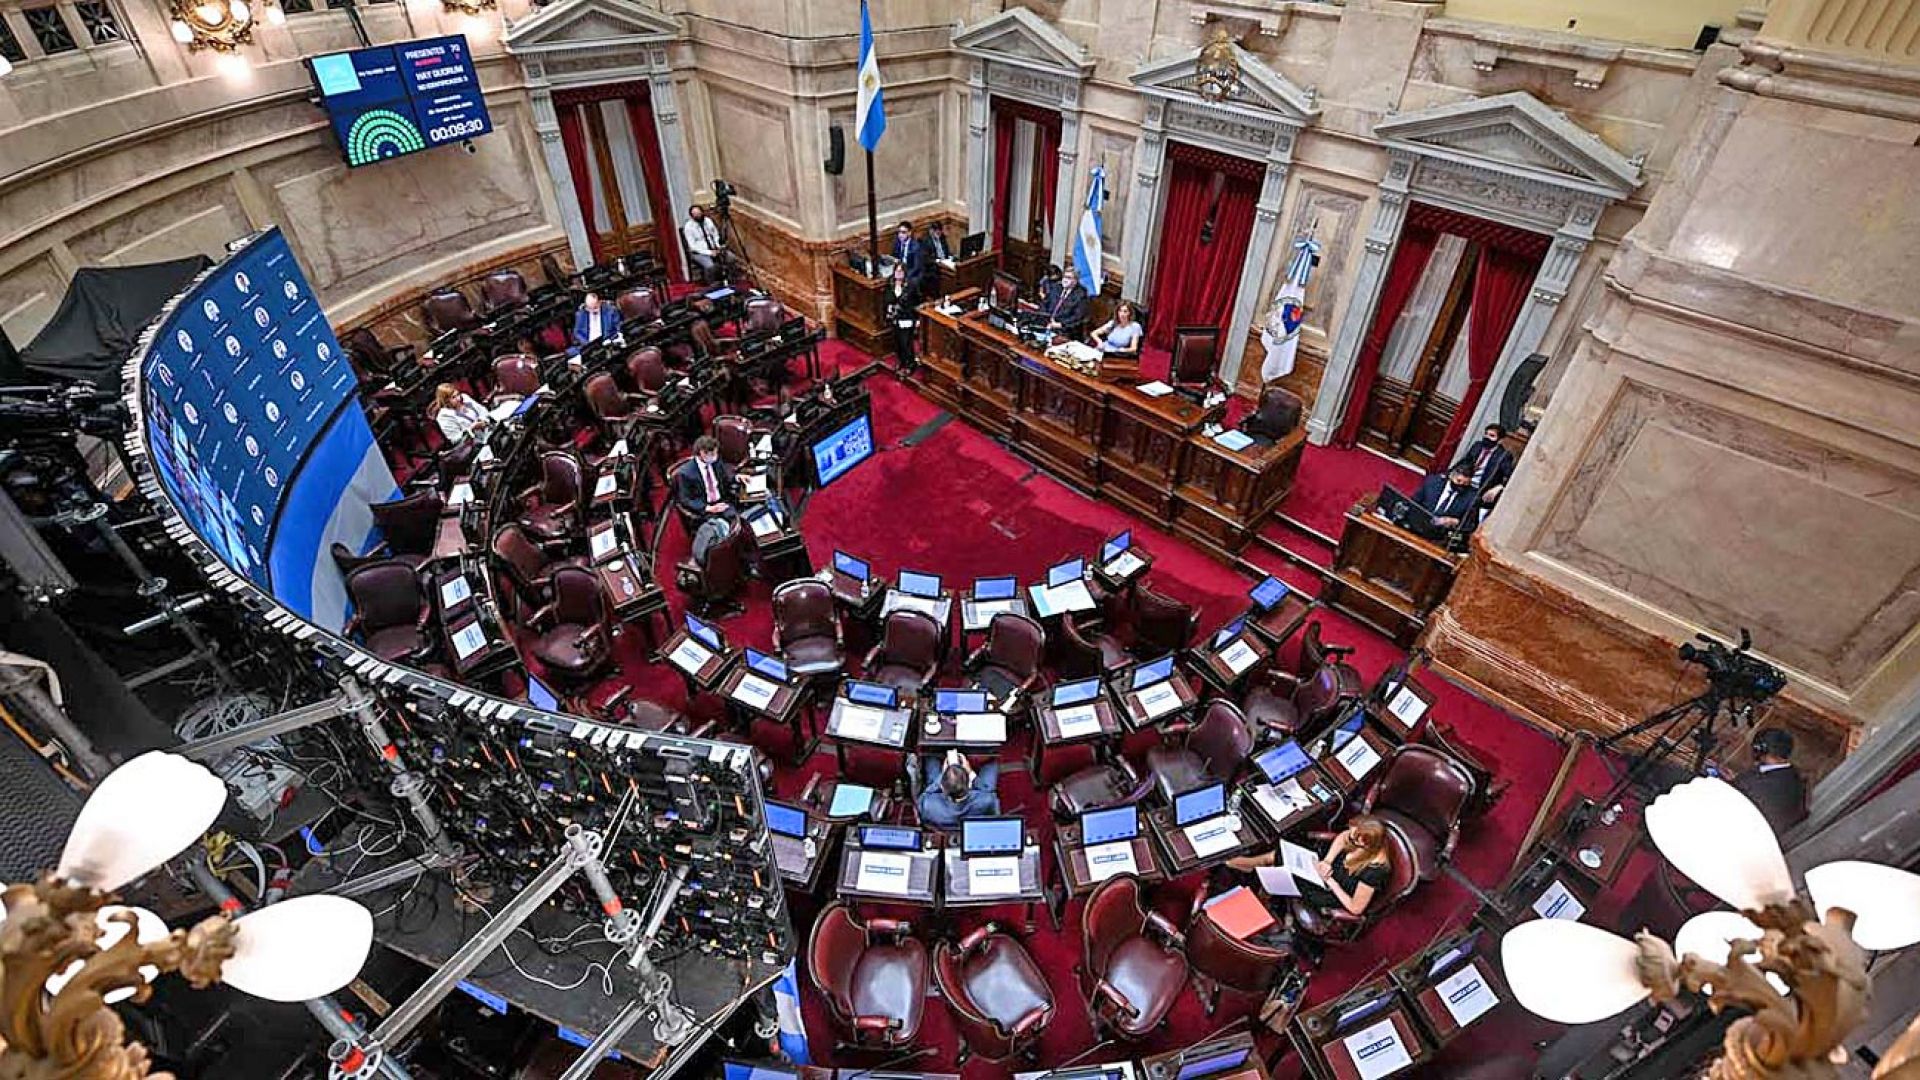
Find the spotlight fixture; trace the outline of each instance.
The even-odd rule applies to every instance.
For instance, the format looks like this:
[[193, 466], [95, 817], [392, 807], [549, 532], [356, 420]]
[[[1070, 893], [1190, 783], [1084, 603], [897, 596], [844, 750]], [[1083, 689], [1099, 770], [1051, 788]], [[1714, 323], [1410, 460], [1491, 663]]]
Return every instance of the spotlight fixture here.
[[443, 10], [450, 14], [457, 14], [469, 16], [477, 16], [486, 11], [496, 10], [498, 6], [498, 0], [442, 0]]
[[253, 12], [246, 0], [169, 0], [170, 32], [176, 41], [194, 51], [209, 49], [221, 53], [230, 53], [242, 45], [251, 43], [254, 20]]
[[224, 783], [201, 765], [157, 750], [132, 759], [98, 784], [76, 818], [57, 868], [32, 884], [8, 886], [3, 895], [5, 916], [0, 925], [0, 1076], [52, 1076], [136, 1080], [150, 1073], [146, 1048], [126, 1041], [123, 1023], [106, 1003], [127, 1000], [139, 1005], [151, 995], [151, 981], [164, 972], [179, 972], [197, 989], [219, 982], [270, 1001], [303, 1001], [331, 992], [354, 978], [371, 948], [373, 920], [366, 908], [344, 897], [315, 895], [286, 900], [234, 919], [224, 911], [186, 930], [171, 930], [151, 911], [115, 905], [112, 891], [156, 868], [199, 838], [214, 821], [228, 797]]
[[[1524, 923], [1505, 934], [1501, 947], [1503, 968], [1516, 998], [1527, 1010], [1557, 1023], [1576, 1024], [1603, 1020], [1646, 998], [1667, 1001], [1685, 990], [1703, 994], [1716, 1012], [1731, 1006], [1750, 1012], [1729, 1026], [1711, 1076], [1724, 1080], [1838, 1076], [1835, 1063], [1845, 1060], [1844, 1040], [1866, 1017], [1870, 984], [1865, 949], [1888, 950], [1920, 943], [1920, 875], [1876, 864], [1850, 861], [1827, 863], [1805, 872], [1810, 899], [1797, 896], [1783, 853], [1760, 811], [1732, 786], [1717, 778], [1697, 778], [1657, 798], [1645, 814], [1649, 834], [1664, 857], [1699, 886], [1738, 910], [1703, 913], [1682, 926], [1674, 947], [1644, 930], [1633, 941], [1576, 921], [1544, 919]], [[1888, 1056], [1873, 1075], [1884, 1080], [1912, 1078]]]

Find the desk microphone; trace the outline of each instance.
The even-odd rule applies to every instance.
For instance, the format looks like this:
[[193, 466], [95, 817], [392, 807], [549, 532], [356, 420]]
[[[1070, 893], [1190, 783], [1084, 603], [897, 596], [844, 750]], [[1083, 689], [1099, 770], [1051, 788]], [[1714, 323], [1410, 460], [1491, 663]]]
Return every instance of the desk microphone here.
[[858, 1080], [881, 1071], [917, 1060], [933, 1052], [933, 1046], [921, 1046], [895, 1058], [853, 1073], [841, 1079], [844, 1080]]

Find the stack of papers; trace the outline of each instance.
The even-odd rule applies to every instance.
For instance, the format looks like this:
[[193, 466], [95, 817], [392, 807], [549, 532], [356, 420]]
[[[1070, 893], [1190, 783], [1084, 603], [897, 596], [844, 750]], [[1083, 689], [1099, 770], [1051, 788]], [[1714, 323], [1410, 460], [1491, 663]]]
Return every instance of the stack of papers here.
[[1256, 869], [1256, 874], [1260, 888], [1270, 896], [1281, 897], [1298, 897], [1300, 893], [1297, 879], [1283, 867], [1263, 866]]
[[1245, 941], [1276, 923], [1272, 914], [1252, 891], [1244, 887], [1236, 887], [1206, 902], [1205, 909], [1210, 919], [1223, 931], [1231, 936]]
[[1102, 727], [1095, 705], [1088, 704], [1057, 711], [1055, 715], [1061, 737], [1065, 739], [1080, 738], [1098, 733]]
[[873, 742], [879, 738], [886, 715], [885, 711], [877, 708], [843, 703], [840, 708], [835, 734], [840, 737]]
[[1300, 880], [1325, 887], [1325, 882], [1319, 872], [1317, 865], [1318, 860], [1311, 850], [1282, 839], [1279, 849], [1279, 864], [1281, 868]]
[[764, 496], [768, 490], [768, 479], [765, 473], [755, 473], [741, 478], [741, 482], [743, 493], [748, 496]]
[[1212, 437], [1215, 442], [1231, 450], [1237, 451], [1253, 444], [1254, 440], [1243, 432], [1236, 430], [1224, 430]]
[[779, 687], [757, 676], [749, 674], [743, 677], [730, 696], [735, 700], [754, 708], [763, 709], [772, 701]]
[[1184, 832], [1197, 857], [1204, 858], [1235, 848], [1239, 845], [1238, 835], [1226, 817], [1222, 816], [1195, 823], [1185, 827]]
[[1132, 841], [1118, 841], [1086, 848], [1085, 853], [1090, 877], [1097, 883], [1118, 874], [1138, 872]]
[[909, 891], [911, 880], [912, 857], [904, 854], [885, 852], [862, 852], [855, 885], [857, 890], [897, 895], [903, 895]]
[[1006, 741], [1006, 717], [1000, 713], [974, 713], [956, 715], [956, 740], [961, 742], [1002, 744]]
[[1290, 777], [1276, 785], [1262, 784], [1253, 789], [1253, 797], [1262, 810], [1274, 821], [1281, 821], [1295, 813], [1313, 807], [1317, 800], [1300, 785], [1297, 779]]
[[474, 492], [470, 482], [462, 481], [454, 486], [447, 500], [447, 507], [456, 508], [462, 507], [474, 500]]
[[1084, 580], [1074, 580], [1062, 585], [1050, 587], [1035, 584], [1030, 591], [1037, 614], [1044, 618], [1051, 617], [1059, 613], [1090, 610], [1097, 607]]
[[1170, 681], [1157, 684], [1138, 694], [1136, 699], [1147, 719], [1155, 719], [1179, 708], [1181, 703], [1179, 694]]
[[755, 537], [764, 537], [780, 532], [780, 525], [773, 515], [768, 513], [758, 515], [750, 519], [748, 523], [752, 532]]
[[668, 659], [675, 666], [690, 674], [696, 674], [714, 655], [701, 644], [689, 637], [683, 640], [669, 655]]
[[1499, 999], [1474, 964], [1469, 964], [1436, 984], [1434, 990], [1457, 1025], [1464, 1027], [1499, 1003]]
[[1140, 568], [1145, 565], [1145, 561], [1131, 550], [1126, 550], [1117, 556], [1103, 568], [1109, 576], [1120, 579], [1131, 577]]
[[962, 860], [966, 863], [968, 894], [974, 896], [1014, 895], [1020, 891], [1019, 856], [996, 856], [991, 857], [978, 857]]
[[1161, 381], [1156, 380], [1138, 385], [1136, 389], [1147, 396], [1157, 398], [1170, 394], [1174, 391], [1171, 386]]

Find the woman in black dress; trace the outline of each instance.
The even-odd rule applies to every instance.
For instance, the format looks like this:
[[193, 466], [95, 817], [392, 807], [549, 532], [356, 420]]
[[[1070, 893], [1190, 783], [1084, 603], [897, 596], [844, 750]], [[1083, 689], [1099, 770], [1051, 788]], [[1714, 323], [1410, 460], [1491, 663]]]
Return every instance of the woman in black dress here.
[[[1386, 827], [1379, 819], [1365, 815], [1355, 816], [1335, 839], [1317, 866], [1326, 887], [1299, 880], [1302, 901], [1316, 908], [1327, 909], [1339, 908], [1354, 916], [1363, 915], [1377, 891], [1385, 886], [1391, 878], [1391, 864], [1386, 842]], [[1278, 850], [1262, 855], [1228, 859], [1229, 868], [1245, 871], [1276, 864]]]
[[898, 370], [903, 375], [912, 374], [918, 366], [914, 351], [918, 314], [921, 297], [918, 285], [908, 277], [905, 263], [896, 263], [885, 293], [887, 317], [894, 333]]

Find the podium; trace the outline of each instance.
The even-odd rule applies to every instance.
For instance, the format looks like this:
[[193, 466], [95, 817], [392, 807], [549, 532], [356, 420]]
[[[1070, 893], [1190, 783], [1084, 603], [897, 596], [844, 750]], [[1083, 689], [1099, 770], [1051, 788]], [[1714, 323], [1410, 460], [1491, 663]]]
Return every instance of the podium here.
[[1347, 512], [1331, 575], [1321, 593], [1321, 602], [1363, 622], [1392, 638], [1402, 648], [1410, 647], [1423, 628], [1428, 615], [1443, 601], [1464, 558], [1391, 522], [1375, 512], [1378, 495], [1368, 495]]

